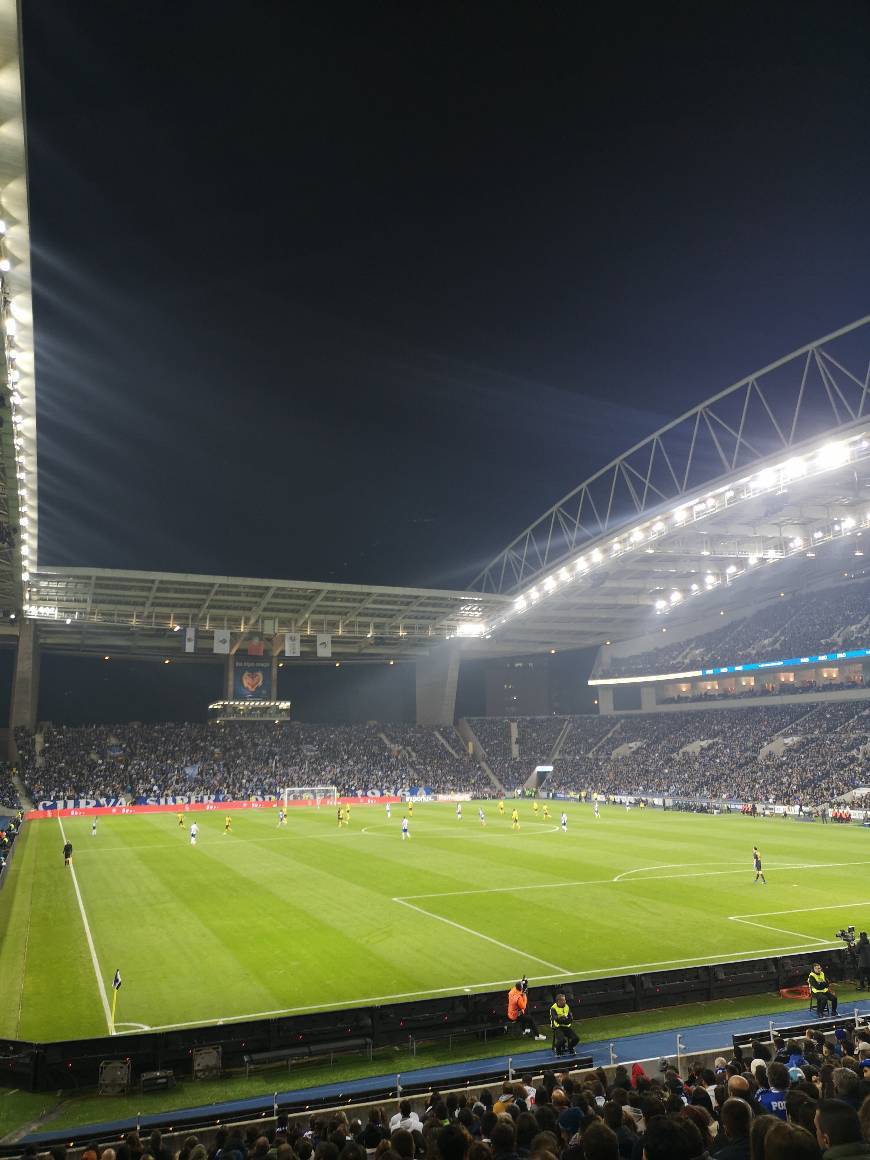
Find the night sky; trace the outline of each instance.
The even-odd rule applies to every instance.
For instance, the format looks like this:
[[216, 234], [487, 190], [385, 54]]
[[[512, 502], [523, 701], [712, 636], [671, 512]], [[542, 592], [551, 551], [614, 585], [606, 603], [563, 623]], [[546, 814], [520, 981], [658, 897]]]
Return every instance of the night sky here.
[[867, 312], [870, 67], [870, 9], [864, 2], [640, 5], [340, 4], [23, 0], [39, 408], [40, 563], [459, 587], [551, 503], [635, 440], [743, 374]]
[[609, 6], [336, 4], [24, 0], [24, 32], [38, 363], [41, 562], [387, 583], [461, 586], [535, 516], [636, 438], [750, 370], [867, 312], [870, 8], [864, 3]]

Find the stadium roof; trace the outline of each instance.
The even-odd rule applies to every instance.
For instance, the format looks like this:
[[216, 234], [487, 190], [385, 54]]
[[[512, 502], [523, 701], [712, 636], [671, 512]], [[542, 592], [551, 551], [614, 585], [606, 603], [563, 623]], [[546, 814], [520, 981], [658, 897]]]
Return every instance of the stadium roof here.
[[480, 592], [511, 595], [511, 608], [489, 625], [493, 640], [516, 650], [596, 644], [631, 637], [656, 628], [655, 615], [693, 619], [733, 601], [759, 601], [782, 585], [785, 572], [807, 584], [842, 571], [844, 558], [856, 564], [870, 530], [870, 316], [815, 341], [751, 375], [690, 410], [620, 456], [557, 503], [495, 558], [473, 583]]
[[445, 639], [464, 636], [473, 655], [499, 655], [594, 645], [653, 631], [660, 617], [693, 621], [738, 602], [745, 606], [764, 600], [778, 588], [820, 583], [860, 568], [865, 543], [870, 544], [870, 320], [864, 319], [781, 359], [683, 415], [595, 475], [528, 529], [478, 577], [478, 591], [466, 592], [90, 569], [39, 569], [29, 581], [25, 614], [41, 621], [41, 640], [55, 650], [152, 655], [183, 651], [179, 628], [231, 629], [235, 648], [252, 634], [271, 637], [278, 652], [286, 630], [303, 633], [303, 655], [313, 655], [317, 632], [332, 634], [334, 657], [359, 660], [410, 659]]
[[275, 652], [283, 651], [284, 633], [299, 631], [303, 657], [315, 658], [317, 633], [332, 635], [332, 659], [376, 660], [412, 658], [449, 638], [476, 639], [485, 623], [510, 605], [507, 597], [441, 590], [98, 569], [40, 569], [31, 577], [26, 614], [40, 621], [40, 640], [55, 651], [138, 654], [148, 656], [184, 656], [184, 628], [197, 627], [200, 637], [199, 654], [208, 657], [215, 629], [230, 629], [233, 651], [253, 637], [270, 639]]

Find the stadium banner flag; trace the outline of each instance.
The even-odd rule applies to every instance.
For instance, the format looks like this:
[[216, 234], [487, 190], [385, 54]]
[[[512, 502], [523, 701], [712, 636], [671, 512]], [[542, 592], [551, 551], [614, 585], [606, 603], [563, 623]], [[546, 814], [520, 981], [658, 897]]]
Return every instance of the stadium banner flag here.
[[234, 700], [241, 701], [247, 700], [272, 701], [272, 658], [241, 656], [237, 653], [234, 658], [233, 678]]
[[301, 633], [295, 632], [286, 632], [285, 637], [284, 653], [286, 657], [297, 658], [301, 656]]
[[214, 631], [214, 637], [213, 650], [215, 654], [223, 654], [228, 655], [230, 650], [230, 639], [231, 635], [229, 630], [223, 629]]
[[319, 658], [331, 658], [332, 654], [332, 635], [318, 632], [316, 639], [316, 653]]
[[196, 627], [188, 627], [185, 631], [185, 653], [194, 653], [196, 648]]
[[247, 646], [247, 650], [248, 656], [264, 656], [264, 643], [260, 638], [249, 642]]

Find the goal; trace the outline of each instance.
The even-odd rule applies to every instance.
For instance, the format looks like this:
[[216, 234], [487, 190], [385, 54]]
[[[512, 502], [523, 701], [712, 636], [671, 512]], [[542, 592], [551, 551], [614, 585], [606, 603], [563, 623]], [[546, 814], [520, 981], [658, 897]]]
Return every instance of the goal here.
[[333, 785], [319, 785], [317, 786], [301, 786], [285, 787], [282, 792], [282, 798], [285, 810], [290, 802], [303, 802], [313, 804], [318, 808], [322, 805], [335, 805], [338, 797], [337, 788]]

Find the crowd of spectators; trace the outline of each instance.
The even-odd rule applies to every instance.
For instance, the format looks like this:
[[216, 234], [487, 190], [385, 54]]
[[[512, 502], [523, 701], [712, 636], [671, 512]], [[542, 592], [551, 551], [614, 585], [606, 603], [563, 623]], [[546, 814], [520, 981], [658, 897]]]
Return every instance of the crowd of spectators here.
[[17, 807], [20, 805], [19, 794], [11, 773], [8, 763], [4, 762], [0, 762], [0, 806]]
[[870, 623], [870, 581], [862, 580], [805, 593], [791, 593], [783, 597], [776, 596], [771, 603], [748, 616], [696, 637], [629, 656], [612, 657], [595, 671], [597, 676], [627, 676], [691, 670], [753, 660], [782, 659], [861, 647], [866, 644]]
[[[575, 794], [583, 792], [818, 805], [870, 784], [870, 709], [865, 701], [811, 702], [627, 715], [523, 718], [516, 720], [517, 758], [511, 755], [511, 721], [503, 718], [473, 718], [468, 722], [485, 750], [486, 762], [509, 794], [524, 783], [537, 765], [554, 764], [553, 773], [542, 782], [544, 792]], [[20, 774], [32, 801], [93, 797], [128, 800], [179, 795], [204, 795], [228, 798], [269, 797], [292, 785], [335, 785], [341, 794], [403, 793], [410, 789], [490, 795], [499, 791], [454, 728], [389, 723], [336, 726], [257, 722], [69, 727], [43, 726], [37, 734], [16, 730]], [[0, 769], [0, 788], [15, 789], [9, 773]]]
[[590, 721], [590, 753], [576, 761], [558, 756], [544, 788], [553, 792], [578, 793], [585, 789], [610, 794], [649, 795], [807, 804], [831, 801], [852, 790], [870, 784], [870, 717], [863, 701], [754, 707], [722, 710], [643, 714], [608, 718], [612, 732], [601, 740], [601, 718], [575, 718], [572, 734], [578, 736]]
[[476, 763], [462, 755], [454, 732], [452, 750], [440, 741], [431, 727], [366, 723], [336, 726], [257, 722], [223, 723], [62, 727], [44, 726], [36, 734], [16, 729], [19, 770], [31, 801], [94, 797], [134, 799], [178, 795], [212, 795], [232, 799], [277, 795], [287, 785], [335, 785], [341, 794], [400, 793], [414, 787], [431, 789], [436, 792], [492, 790], [490, 781]]
[[[372, 1105], [358, 1116], [354, 1107], [291, 1121], [282, 1116], [267, 1134], [261, 1124], [218, 1128], [202, 1137], [188, 1136], [179, 1150], [168, 1149], [158, 1130], [147, 1139], [132, 1131], [116, 1144], [86, 1149], [81, 1160], [718, 1160], [838, 1160], [842, 1157], [870, 1159], [870, 1044], [855, 1041], [845, 1030], [827, 1039], [817, 1031], [808, 1031], [804, 1039], [753, 1044], [751, 1056], [718, 1057], [710, 1068], [698, 1059], [679, 1071], [665, 1060], [651, 1075], [639, 1064], [574, 1074], [548, 1071], [537, 1081], [530, 1075], [503, 1084], [501, 1091], [432, 1093], [416, 1111], [410, 1100], [401, 1100], [395, 1109]], [[51, 1153], [52, 1160], [67, 1160], [64, 1148]]]
[[[512, 789], [526, 780], [536, 764], [548, 763], [569, 718], [551, 715], [538, 717], [496, 718], [469, 718], [469, 724], [480, 742], [485, 754], [486, 761], [495, 776], [505, 787]], [[516, 757], [512, 746], [511, 724], [516, 725]]]

